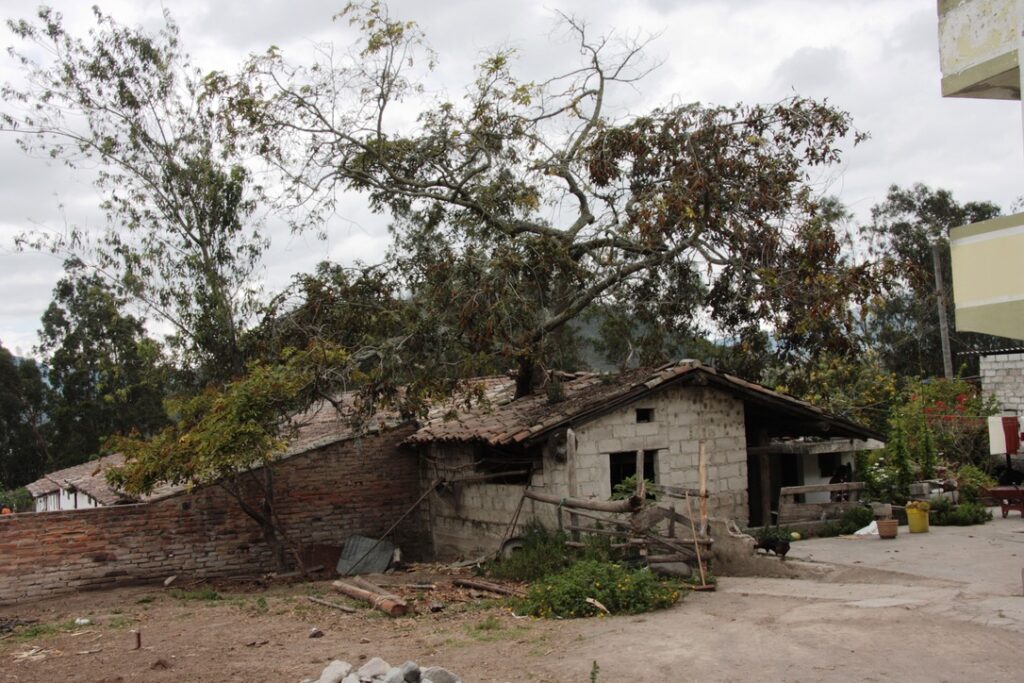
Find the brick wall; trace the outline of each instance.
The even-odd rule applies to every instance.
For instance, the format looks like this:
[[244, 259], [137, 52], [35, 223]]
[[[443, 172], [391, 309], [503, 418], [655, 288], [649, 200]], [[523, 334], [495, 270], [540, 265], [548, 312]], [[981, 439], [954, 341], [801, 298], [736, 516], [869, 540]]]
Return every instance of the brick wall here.
[[[158, 579], [174, 574], [196, 577], [209, 577], [258, 573], [276, 568], [257, 525], [240, 510], [236, 502], [215, 486], [145, 504], [60, 512], [18, 514], [0, 518], [0, 605], [60, 593]], [[420, 495], [419, 468], [416, 453], [399, 449], [397, 444], [412, 431], [406, 427], [383, 434], [331, 445], [289, 459], [275, 466], [275, 488], [281, 516], [289, 536], [302, 544], [339, 544], [354, 533], [377, 537], [395, 522]], [[393, 539], [409, 557], [429, 556], [430, 548], [422, 511], [417, 511], [400, 526]]]
[[985, 393], [994, 396], [1004, 410], [1016, 410], [1018, 415], [1024, 417], [1024, 354], [1020, 353], [1010, 354], [981, 356], [980, 361], [980, 369], [982, 388]]
[[[657, 483], [694, 488], [699, 487], [698, 464], [699, 440], [705, 439], [710, 515], [746, 523], [748, 517], [747, 458], [743, 401], [711, 388], [686, 387], [664, 390], [575, 428], [578, 445], [576, 453], [578, 496], [606, 500], [611, 496], [609, 453], [625, 451], [658, 450], [655, 461]], [[520, 501], [524, 486], [488, 482], [457, 485], [452, 490], [431, 496], [427, 509], [435, 553], [441, 558], [472, 557], [497, 550]], [[474, 447], [460, 444], [434, 444], [425, 463], [424, 482], [435, 477], [453, 478], [473, 474]], [[530, 484], [533, 489], [563, 496], [569, 496], [567, 466], [548, 454]], [[556, 507], [526, 499], [520, 514], [520, 523], [536, 518], [550, 527], [556, 523]], [[653, 422], [636, 423], [636, 408], [654, 408]]]

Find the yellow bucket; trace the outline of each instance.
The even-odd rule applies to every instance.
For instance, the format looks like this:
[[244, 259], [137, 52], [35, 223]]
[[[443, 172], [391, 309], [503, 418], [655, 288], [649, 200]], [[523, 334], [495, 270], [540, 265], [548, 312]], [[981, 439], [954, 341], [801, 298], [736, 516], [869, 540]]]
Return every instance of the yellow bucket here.
[[922, 501], [916, 501], [909, 503], [906, 507], [906, 511], [910, 533], [925, 533], [929, 531], [929, 511], [930, 507], [929, 503]]

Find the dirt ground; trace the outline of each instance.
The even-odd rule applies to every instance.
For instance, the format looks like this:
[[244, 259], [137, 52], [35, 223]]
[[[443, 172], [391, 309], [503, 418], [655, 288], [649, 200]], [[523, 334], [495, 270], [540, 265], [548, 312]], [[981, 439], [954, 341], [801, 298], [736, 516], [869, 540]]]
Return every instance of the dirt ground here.
[[[403, 590], [426, 613], [395, 619], [362, 609], [353, 615], [314, 604], [306, 598], [316, 594], [344, 604], [327, 581], [287, 585], [225, 584], [178, 587], [140, 587], [77, 595], [0, 609], [0, 619], [38, 619], [38, 623], [0, 641], [0, 681], [297, 681], [314, 676], [333, 658], [356, 662], [378, 655], [396, 665], [410, 658], [425, 666], [440, 665], [459, 673], [468, 683], [517, 681], [588, 682], [594, 661], [600, 668], [597, 681], [987, 681], [1020, 681], [1024, 605], [1020, 576], [1024, 561], [1024, 523], [1015, 516], [980, 527], [934, 530], [928, 535], [901, 535], [895, 541], [826, 539], [796, 543], [786, 571], [799, 578], [722, 577], [716, 593], [693, 593], [671, 609], [641, 616], [558, 621], [517, 618], [498, 603], [469, 599], [466, 593], [448, 589], [449, 576], [416, 576], [437, 582], [438, 591]], [[378, 579], [393, 583], [413, 580], [413, 575], [400, 574]], [[447, 604], [443, 611], [431, 614], [426, 606], [437, 599]], [[136, 628], [142, 635], [142, 650], [134, 650]], [[314, 625], [323, 631], [323, 638], [308, 637]], [[76, 627], [71, 620], [88, 617], [90, 624]]]

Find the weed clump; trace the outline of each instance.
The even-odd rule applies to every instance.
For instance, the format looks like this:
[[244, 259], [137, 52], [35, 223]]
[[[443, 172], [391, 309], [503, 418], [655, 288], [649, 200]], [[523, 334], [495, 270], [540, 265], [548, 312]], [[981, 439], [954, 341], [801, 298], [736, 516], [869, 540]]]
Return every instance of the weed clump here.
[[979, 503], [969, 502], [962, 503], [958, 506], [954, 507], [948, 499], [938, 499], [931, 502], [931, 508], [929, 514], [929, 524], [937, 526], [966, 526], [983, 524], [992, 519], [992, 514], [988, 509]]
[[548, 618], [558, 617], [567, 618], [589, 617], [602, 613], [600, 607], [586, 600], [589, 598], [600, 603], [612, 614], [636, 614], [669, 607], [681, 597], [679, 584], [660, 580], [647, 569], [630, 570], [614, 563], [583, 559], [561, 572], [544, 578], [530, 587], [527, 597], [521, 601], [521, 609], [529, 615]]

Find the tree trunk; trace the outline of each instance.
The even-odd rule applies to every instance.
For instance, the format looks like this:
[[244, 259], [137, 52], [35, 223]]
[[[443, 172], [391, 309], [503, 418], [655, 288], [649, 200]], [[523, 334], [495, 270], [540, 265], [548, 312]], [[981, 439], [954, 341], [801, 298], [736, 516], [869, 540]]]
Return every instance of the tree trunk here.
[[521, 355], [518, 360], [518, 366], [516, 378], [516, 390], [514, 399], [522, 398], [531, 394], [533, 390], [535, 377], [534, 376], [536, 367], [533, 355]]

